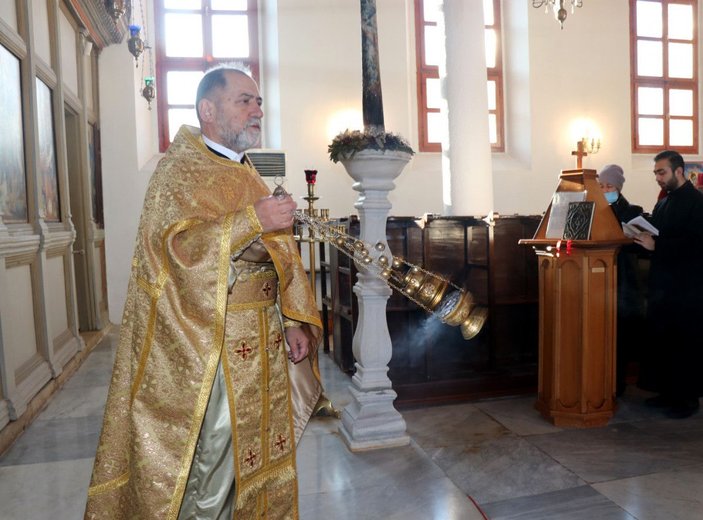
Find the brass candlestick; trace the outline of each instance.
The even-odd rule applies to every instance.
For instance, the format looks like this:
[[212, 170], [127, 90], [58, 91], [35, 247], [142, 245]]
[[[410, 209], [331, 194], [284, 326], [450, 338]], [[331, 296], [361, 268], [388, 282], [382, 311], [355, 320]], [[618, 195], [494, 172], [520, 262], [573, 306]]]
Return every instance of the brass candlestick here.
[[[308, 230], [307, 237], [300, 236], [299, 240], [302, 242], [307, 242], [309, 247], [310, 277], [310, 283], [314, 297], [317, 301], [316, 282], [316, 255], [315, 246], [318, 240], [315, 235], [315, 230], [313, 226], [307, 226]], [[315, 194], [315, 187], [317, 170], [304, 170], [306, 178], [307, 188], [307, 196], [302, 198], [308, 202], [306, 214], [312, 219], [319, 219], [325, 221], [329, 219], [323, 220], [315, 208], [315, 202], [320, 199]], [[324, 210], [326, 213], [328, 216], [328, 210]]]
[[[308, 206], [303, 212], [308, 218], [325, 223], [329, 221], [329, 209], [322, 209], [318, 211], [315, 207], [315, 202], [320, 199], [315, 194], [315, 187], [317, 170], [308, 169], [310, 170], [304, 170], [306, 178], [307, 188], [307, 196], [301, 197], [308, 202]], [[314, 226], [307, 225], [308, 230], [307, 237], [303, 236], [303, 228], [296, 234], [296, 238], [300, 243], [307, 242], [309, 247], [310, 282], [311, 290], [317, 303], [316, 277], [316, 256], [315, 245], [321, 241], [316, 235]], [[312, 412], [312, 416], [329, 416], [339, 418], [341, 417], [341, 412], [335, 408], [330, 400], [322, 393]]]

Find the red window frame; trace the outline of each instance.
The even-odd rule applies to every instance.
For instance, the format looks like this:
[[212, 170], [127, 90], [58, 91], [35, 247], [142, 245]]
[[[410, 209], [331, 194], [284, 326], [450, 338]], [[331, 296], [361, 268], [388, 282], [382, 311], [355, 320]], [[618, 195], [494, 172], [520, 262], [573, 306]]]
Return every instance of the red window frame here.
[[[259, 80], [258, 14], [257, 0], [247, 0], [246, 11], [236, 10], [226, 11], [218, 10], [216, 14], [246, 14], [248, 18], [249, 44], [249, 58], [216, 58], [212, 56], [212, 40], [210, 0], [201, 0], [201, 8], [190, 10], [168, 10], [164, 8], [164, 0], [154, 0], [155, 18], [155, 49], [157, 100], [157, 113], [160, 151], [164, 152], [170, 144], [168, 112], [172, 108], [194, 108], [195, 94], [193, 92], [193, 104], [188, 105], [170, 104], [168, 100], [168, 91], [166, 79], [168, 72], [175, 71], [205, 71], [218, 64], [236, 61], [248, 66], [255, 80]], [[171, 57], [165, 55], [165, 31], [164, 24], [165, 16], [168, 12], [189, 13], [202, 15], [203, 55], [199, 57]]]
[[[439, 71], [437, 66], [427, 64], [425, 53], [425, 27], [436, 26], [436, 22], [424, 20], [424, 0], [415, 0], [415, 21], [417, 84], [418, 120], [419, 152], [441, 152], [441, 144], [436, 142], [430, 142], [428, 138], [428, 130], [427, 117], [429, 113], [439, 113], [439, 108], [431, 108], [427, 106], [426, 80], [439, 78]], [[496, 142], [491, 144], [492, 152], [505, 152], [504, 94], [504, 80], [502, 52], [502, 30], [500, 0], [492, 0], [494, 12], [494, 24], [485, 28], [494, 30], [496, 34], [496, 52], [495, 67], [487, 69], [487, 81], [495, 81], [496, 87], [496, 108], [489, 110], [489, 114], [496, 115]]]
[[[631, 67], [632, 151], [636, 153], [657, 153], [662, 150], [673, 148], [682, 153], [697, 154], [699, 149], [698, 68], [698, 10], [698, 0], [645, 0], [654, 3], [662, 4], [662, 38], [637, 36], [637, 0], [630, 0], [630, 47]], [[693, 75], [692, 79], [680, 78], [669, 78], [668, 73], [668, 55], [666, 51], [668, 43], [692, 43], [693, 51]], [[651, 41], [658, 41], [662, 43], [662, 53], [663, 73], [662, 77], [638, 76], [637, 65], [638, 56], [637, 47], [638, 40]], [[694, 22], [692, 40], [679, 40], [668, 37], [668, 8], [669, 4], [684, 4], [692, 6]], [[638, 111], [638, 91], [639, 87], [663, 88], [663, 116], [640, 115]], [[664, 123], [663, 145], [639, 145], [639, 122], [640, 118], [647, 119], [662, 119]], [[679, 116], [671, 115], [669, 107], [669, 98], [668, 94], [670, 90], [680, 88], [693, 91], [693, 103], [692, 116]], [[669, 121], [676, 119], [692, 121], [692, 146], [670, 145]]]

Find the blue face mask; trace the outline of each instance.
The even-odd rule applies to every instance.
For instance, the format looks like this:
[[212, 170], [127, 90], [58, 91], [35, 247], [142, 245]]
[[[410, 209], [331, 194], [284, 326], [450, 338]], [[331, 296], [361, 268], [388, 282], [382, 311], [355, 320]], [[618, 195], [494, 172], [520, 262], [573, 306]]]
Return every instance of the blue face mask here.
[[619, 194], [616, 190], [611, 192], [605, 192], [604, 195], [606, 199], [609, 204], [612, 204], [618, 200]]

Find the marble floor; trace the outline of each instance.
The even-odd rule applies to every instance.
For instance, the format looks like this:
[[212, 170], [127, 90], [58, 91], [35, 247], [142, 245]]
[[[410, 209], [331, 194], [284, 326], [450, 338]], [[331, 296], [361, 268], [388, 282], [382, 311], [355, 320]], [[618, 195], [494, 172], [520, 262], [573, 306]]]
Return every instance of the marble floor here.
[[[529, 396], [402, 410], [412, 442], [406, 447], [358, 453], [348, 451], [337, 432], [337, 418], [313, 418], [298, 448], [300, 513], [302, 520], [383, 520], [580, 519], [694, 520], [703, 518], [703, 414], [684, 420], [670, 420], [642, 405], [648, 394], [629, 387], [608, 427], [585, 430], [560, 429], [545, 422], [533, 408], [534, 396]], [[108, 334], [21, 437], [0, 458], [0, 520], [69, 520], [81, 518], [101, 421], [114, 352], [115, 332]], [[327, 395], [338, 408], [350, 402], [346, 388], [349, 381], [323, 354], [320, 363]]]

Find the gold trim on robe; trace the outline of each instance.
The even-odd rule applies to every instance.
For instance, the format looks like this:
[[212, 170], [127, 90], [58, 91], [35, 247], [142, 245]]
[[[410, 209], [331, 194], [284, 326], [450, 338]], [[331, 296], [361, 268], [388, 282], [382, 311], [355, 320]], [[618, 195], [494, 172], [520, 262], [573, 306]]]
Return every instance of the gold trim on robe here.
[[[253, 312], [260, 316], [256, 324], [248, 323], [251, 330], [275, 330], [263, 308], [228, 310], [228, 278], [232, 251], [259, 237], [272, 259], [278, 280], [280, 310], [284, 318], [301, 322], [312, 341], [312, 360], [321, 334], [321, 321], [290, 230], [261, 235], [261, 228], [252, 206], [256, 200], [271, 193], [253, 168], [218, 157], [205, 147], [198, 129], [183, 126], [151, 178], [139, 226], [116, 358], [90, 487], [85, 517], [89, 519], [177, 518], [193, 455], [218, 365], [222, 360], [229, 392], [238, 392], [237, 377], [253, 377], [245, 373], [233, 374], [231, 345], [225, 345], [230, 324], [244, 331], [247, 325], [237, 322], [239, 315]], [[279, 380], [279, 387], [289, 380], [292, 388], [277, 388], [283, 392], [264, 412], [263, 421], [269, 425], [272, 417], [281, 418], [279, 407], [288, 406], [286, 413], [297, 441], [321, 391], [308, 360], [294, 366], [285, 360], [289, 373]], [[281, 508], [273, 502], [291, 500], [289, 495], [261, 491], [276, 479], [295, 482], [295, 461], [293, 443], [288, 457], [272, 458], [269, 445], [256, 475], [240, 475], [242, 487], [237, 483], [237, 505], [248, 509], [249, 497], [257, 510]], [[235, 423], [232, 438], [241, 446], [257, 446], [252, 433], [239, 432]], [[268, 349], [268, 338], [260, 337], [259, 349]], [[233, 424], [238, 421], [234, 402], [230, 402]], [[241, 402], [253, 402], [260, 398], [253, 394]], [[297, 512], [297, 504], [290, 504], [291, 511]], [[297, 502], [297, 489], [292, 494]]]

